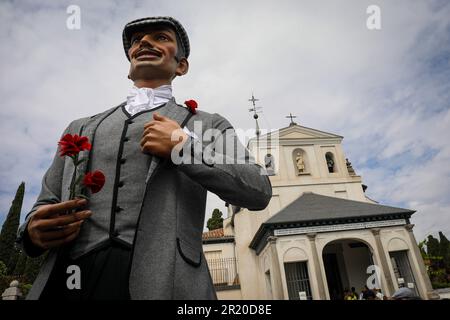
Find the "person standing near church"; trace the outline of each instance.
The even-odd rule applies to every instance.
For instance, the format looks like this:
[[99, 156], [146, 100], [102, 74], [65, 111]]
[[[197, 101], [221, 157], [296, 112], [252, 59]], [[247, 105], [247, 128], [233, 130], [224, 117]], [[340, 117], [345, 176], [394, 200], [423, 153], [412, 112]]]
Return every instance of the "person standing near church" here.
[[[125, 25], [122, 36], [125, 53], [130, 63], [129, 77], [134, 83], [125, 103], [93, 116], [73, 121], [64, 132], [86, 136], [92, 144], [92, 150], [80, 153], [86, 160], [80, 166], [80, 174], [91, 168], [101, 168], [107, 178], [102, 191], [89, 195], [89, 201], [83, 199], [69, 200], [68, 186], [74, 169], [70, 161], [55, 155], [53, 162], [43, 178], [40, 195], [18, 232], [18, 242], [29, 256], [36, 256], [49, 252], [27, 298], [80, 300], [91, 299], [215, 299], [216, 295], [202, 248], [202, 238], [207, 191], [211, 191], [228, 203], [254, 210], [262, 210], [267, 206], [272, 194], [271, 184], [264, 170], [254, 159], [240, 142], [231, 124], [222, 116], [195, 109], [197, 103], [190, 101], [187, 108], [177, 103], [172, 95], [172, 82], [175, 77], [185, 75], [189, 68], [190, 43], [184, 27], [172, 17], [150, 17], [132, 21]], [[80, 288], [67, 288], [68, 271], [70, 266], [79, 268], [81, 279]], [[209, 139], [203, 139], [202, 133], [209, 130], [215, 134]], [[206, 157], [206, 148], [214, 150], [214, 158]]]

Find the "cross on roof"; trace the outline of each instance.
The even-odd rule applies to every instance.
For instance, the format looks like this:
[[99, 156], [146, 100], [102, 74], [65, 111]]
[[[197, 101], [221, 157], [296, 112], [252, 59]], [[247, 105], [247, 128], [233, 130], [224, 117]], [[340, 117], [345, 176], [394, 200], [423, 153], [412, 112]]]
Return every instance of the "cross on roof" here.
[[291, 125], [295, 125], [296, 124], [293, 120], [293, 118], [298, 118], [296, 116], [292, 115], [292, 114], [291, 112], [289, 116], [286, 116], [286, 118], [290, 118], [291, 120], [290, 126]]
[[253, 107], [256, 107], [255, 102], [258, 101], [259, 101], [259, 99], [255, 99], [253, 93], [252, 94], [252, 98], [247, 101], [251, 101], [253, 105]]

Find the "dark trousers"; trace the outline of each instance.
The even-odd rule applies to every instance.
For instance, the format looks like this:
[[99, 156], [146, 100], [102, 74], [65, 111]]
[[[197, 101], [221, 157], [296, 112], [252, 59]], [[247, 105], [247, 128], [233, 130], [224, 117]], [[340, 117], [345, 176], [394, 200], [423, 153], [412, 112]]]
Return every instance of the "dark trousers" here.
[[[90, 252], [77, 259], [73, 260], [68, 257], [66, 253], [60, 252], [52, 272], [40, 298], [42, 300], [68, 300], [72, 301], [85, 300], [130, 300], [128, 281], [131, 257], [131, 250], [123, 247], [113, 244], [104, 248]], [[74, 271], [67, 273], [67, 269], [71, 264], [80, 267], [80, 271], [81, 289], [69, 289], [67, 285], [67, 281]]]

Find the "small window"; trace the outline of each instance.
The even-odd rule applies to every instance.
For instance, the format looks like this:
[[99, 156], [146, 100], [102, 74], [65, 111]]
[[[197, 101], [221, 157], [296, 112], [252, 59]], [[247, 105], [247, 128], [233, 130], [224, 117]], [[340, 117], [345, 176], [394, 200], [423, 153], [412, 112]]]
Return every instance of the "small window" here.
[[325, 156], [326, 160], [326, 162], [329, 173], [333, 173], [337, 172], [336, 168], [337, 169], [335, 160], [334, 156], [331, 152], [327, 152]]

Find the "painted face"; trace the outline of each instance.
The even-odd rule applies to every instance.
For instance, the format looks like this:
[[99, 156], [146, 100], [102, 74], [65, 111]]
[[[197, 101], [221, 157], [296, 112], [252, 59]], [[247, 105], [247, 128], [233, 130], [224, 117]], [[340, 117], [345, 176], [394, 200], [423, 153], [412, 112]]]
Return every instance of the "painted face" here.
[[131, 46], [128, 52], [130, 59], [130, 77], [132, 80], [141, 79], [166, 79], [171, 80], [177, 75], [183, 74], [180, 69], [179, 62], [177, 58], [177, 40], [175, 32], [170, 28], [162, 26], [154, 26], [140, 31], [133, 34], [131, 38]]

